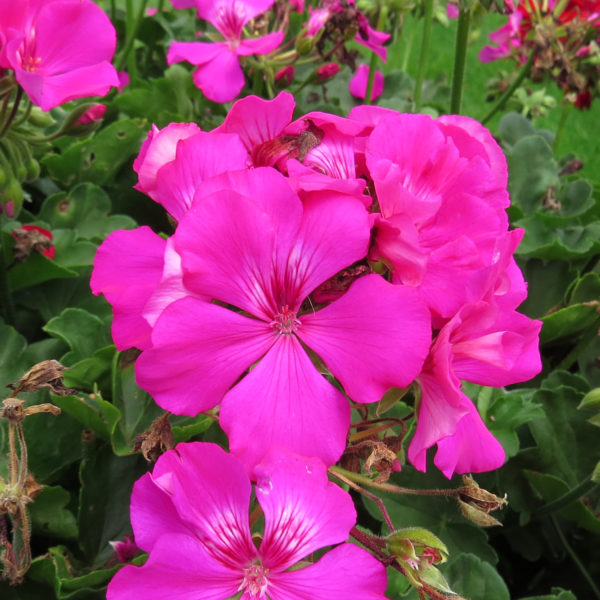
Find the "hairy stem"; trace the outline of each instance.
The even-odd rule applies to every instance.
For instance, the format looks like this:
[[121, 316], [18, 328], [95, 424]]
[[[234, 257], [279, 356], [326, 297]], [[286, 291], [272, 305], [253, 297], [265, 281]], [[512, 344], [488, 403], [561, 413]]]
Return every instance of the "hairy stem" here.
[[460, 114], [466, 62], [466, 54], [467, 50], [470, 21], [470, 8], [466, 9], [460, 8], [456, 35], [453, 76], [452, 83], [450, 109], [450, 114]]

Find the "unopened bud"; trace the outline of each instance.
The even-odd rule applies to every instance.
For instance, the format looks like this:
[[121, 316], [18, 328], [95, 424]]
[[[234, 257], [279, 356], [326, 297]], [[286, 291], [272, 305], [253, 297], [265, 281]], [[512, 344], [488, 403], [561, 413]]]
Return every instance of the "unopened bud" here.
[[88, 125], [95, 122], [102, 120], [107, 108], [104, 104], [94, 104], [84, 112], [74, 124], [75, 127], [82, 125]]
[[44, 129], [56, 123], [55, 119], [51, 116], [49, 112], [42, 111], [38, 106], [33, 106], [29, 115], [28, 120], [31, 124], [37, 127]]
[[295, 69], [293, 65], [288, 65], [278, 71], [275, 75], [275, 80], [279, 88], [283, 88], [289, 86], [293, 81], [295, 74]]
[[316, 82], [323, 83], [333, 78], [340, 70], [339, 64], [332, 62], [323, 65], [316, 69]]
[[[66, 118], [56, 136], [62, 135], [83, 136], [90, 133], [100, 125], [101, 119], [90, 120], [90, 116], [85, 114], [91, 109], [95, 109], [91, 112], [97, 111], [98, 103], [88, 102], [80, 105], [73, 109], [69, 115]], [[83, 119], [88, 122], [81, 123], [79, 119]]]
[[315, 44], [316, 38], [307, 36], [299, 35], [295, 45], [296, 52], [301, 56], [305, 56], [309, 54], [313, 51]]
[[425, 584], [445, 593], [454, 594], [442, 574], [434, 565], [446, 562], [448, 555], [448, 551], [444, 543], [427, 529], [412, 527], [395, 531], [387, 539], [387, 548], [390, 554], [396, 558], [408, 580], [416, 587], [421, 587]]

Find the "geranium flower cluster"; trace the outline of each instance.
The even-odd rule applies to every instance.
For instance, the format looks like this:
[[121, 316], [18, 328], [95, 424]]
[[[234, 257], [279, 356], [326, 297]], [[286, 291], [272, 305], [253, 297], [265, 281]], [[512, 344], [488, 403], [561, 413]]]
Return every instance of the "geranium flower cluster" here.
[[437, 444], [435, 463], [448, 478], [455, 472], [480, 472], [501, 466], [505, 455], [461, 387], [461, 379], [495, 387], [526, 380], [540, 371], [538, 336], [540, 325], [514, 310], [526, 298], [526, 286], [512, 256], [523, 232], [507, 230], [507, 167], [501, 150], [484, 127], [467, 117], [408, 115], [370, 106], [357, 107], [347, 118], [314, 112], [293, 121], [294, 99], [284, 92], [270, 102], [252, 96], [236, 102], [221, 127], [205, 133], [194, 124], [175, 123], [150, 132], [134, 165], [139, 179], [137, 187], [163, 206], [178, 224], [172, 236], [165, 240], [146, 227], [112, 233], [98, 250], [91, 283], [94, 294], [103, 293], [114, 308], [113, 336], [119, 351], [134, 346], [142, 350], [136, 364], [137, 381], [163, 408], [177, 414], [194, 415], [220, 405], [219, 420], [229, 439], [230, 449], [250, 475], [273, 446], [334, 464], [344, 451], [351, 417], [348, 398], [357, 403], [376, 403], [391, 386], [419, 388], [417, 428], [407, 454], [416, 469], [425, 470], [427, 449]]
[[116, 32], [107, 15], [91, 0], [0, 0], [0, 75], [3, 69], [11, 70], [18, 83], [34, 104], [48, 110], [72, 100], [84, 97], [106, 95], [111, 87], [119, 85], [118, 75], [111, 62], [116, 46]]
[[513, 56], [519, 63], [525, 63], [532, 54], [532, 76], [534, 80], [541, 79], [548, 73], [579, 109], [588, 108], [596, 95], [600, 72], [598, 65], [599, 48], [598, 43], [600, 24], [600, 3], [596, 0], [570, 0], [564, 1], [550, 0], [540, 3], [535, 0], [522, 0], [514, 3], [507, 3], [509, 14], [507, 23], [496, 31], [490, 34], [490, 39], [496, 46], [485, 46], [478, 55], [482, 63]]
[[[374, 30], [365, 15], [356, 8], [355, 0], [324, 0], [316, 9], [310, 8], [310, 16], [298, 35], [282, 45], [289, 32], [289, 13], [293, 10], [304, 12], [304, 1], [275, 3], [273, 0], [171, 0], [175, 9], [196, 8], [198, 17], [212, 25], [215, 31], [204, 35], [210, 41], [172, 42], [166, 58], [169, 64], [185, 61], [197, 66], [193, 76], [194, 84], [213, 102], [229, 102], [239, 95], [245, 83], [245, 78], [242, 63], [249, 66], [259, 79], [264, 79], [268, 86], [290, 84], [295, 74], [294, 64], [303, 56], [303, 62], [323, 62], [328, 70], [328, 77], [333, 76], [332, 66], [339, 68], [336, 63], [327, 62], [330, 56], [355, 68], [356, 53], [346, 50], [344, 42], [353, 39], [386, 61], [386, 50], [382, 45], [391, 37], [387, 33]], [[323, 81], [323, 73], [317, 69], [314, 74], [317, 81]], [[327, 42], [331, 42], [331, 50], [325, 50]], [[253, 55], [264, 58], [250, 60]]]

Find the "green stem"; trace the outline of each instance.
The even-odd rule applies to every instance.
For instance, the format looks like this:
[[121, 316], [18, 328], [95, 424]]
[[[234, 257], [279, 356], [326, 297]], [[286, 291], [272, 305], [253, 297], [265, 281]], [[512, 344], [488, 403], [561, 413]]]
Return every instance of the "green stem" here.
[[341, 475], [348, 479], [360, 484], [376, 488], [386, 492], [411, 495], [447, 496], [458, 496], [457, 490], [447, 490], [429, 489], [421, 490], [406, 488], [386, 483], [378, 483], [366, 476], [349, 471], [338, 466], [333, 466], [328, 469], [334, 476]]
[[455, 45], [454, 65], [451, 94], [450, 109], [450, 114], [460, 114], [466, 62], [466, 58], [470, 20], [470, 9], [465, 9], [461, 8], [459, 13]]
[[529, 73], [531, 69], [535, 56], [535, 51], [532, 51], [526, 63], [521, 69], [513, 82], [501, 96], [496, 103], [484, 117], [481, 121], [482, 124], [486, 124], [497, 112], [501, 110], [509, 99], [510, 99], [514, 92]]
[[[367, 86], [365, 96], [364, 104], [371, 104], [373, 87], [378, 57], [373, 51], [370, 61]], [[379, 31], [383, 30], [387, 21], [388, 9], [386, 5], [383, 5], [379, 13], [376, 29]]]
[[600, 590], [595, 583], [593, 579], [573, 549], [568, 542], [560, 526], [556, 517], [552, 515], [550, 518], [553, 524], [557, 534], [566, 552], [579, 570], [581, 574], [588, 584], [594, 595], [599, 600], [600, 600]]
[[555, 154], [556, 154], [560, 145], [568, 118], [572, 108], [573, 108], [573, 103], [563, 100], [560, 118], [555, 138], [553, 144], [553, 150]]
[[15, 313], [14, 304], [9, 284], [8, 283], [8, 274], [7, 265], [5, 259], [5, 254], [3, 228], [4, 214], [0, 212], [0, 310], [7, 324], [12, 325], [15, 323]]
[[415, 108], [415, 112], [419, 112], [421, 105], [421, 101], [422, 89], [429, 50], [433, 17], [433, 0], [426, 0], [425, 5], [425, 11], [423, 27], [423, 33], [419, 57], [417, 74], [415, 82], [415, 91], [414, 96]]
[[532, 516], [539, 517], [559, 510], [569, 505], [583, 496], [595, 487], [597, 484], [591, 481], [591, 475], [583, 480], [575, 487], [568, 492], [536, 510]]
[[18, 111], [19, 105], [23, 94], [23, 90], [20, 86], [17, 91], [13, 105], [10, 113], [0, 132], [0, 139], [4, 135], [9, 128], [15, 117]]
[[147, 4], [147, 0], [141, 0], [137, 14], [134, 14], [133, 0], [127, 0], [127, 30], [125, 46], [115, 64], [117, 71], [121, 70], [126, 61], [128, 61], [129, 75], [133, 78], [136, 70], [135, 57], [131, 53], [136, 37], [139, 26], [144, 16]]

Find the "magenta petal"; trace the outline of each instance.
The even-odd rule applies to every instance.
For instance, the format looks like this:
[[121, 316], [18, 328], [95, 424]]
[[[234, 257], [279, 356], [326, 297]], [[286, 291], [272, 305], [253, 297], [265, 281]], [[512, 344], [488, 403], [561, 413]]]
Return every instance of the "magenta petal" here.
[[193, 207], [182, 221], [175, 235], [177, 248], [182, 257], [185, 284], [197, 293], [231, 304], [269, 322], [285, 304], [298, 304], [301, 300], [288, 293], [285, 287], [280, 291], [273, 274], [274, 265], [284, 265], [299, 225], [301, 214], [301, 202], [291, 189], [284, 177], [273, 169], [264, 168], [223, 175], [206, 182], [202, 192], [217, 190], [208, 197], [197, 197]]
[[250, 482], [242, 464], [234, 457], [215, 444], [195, 442], [178, 444], [175, 449], [162, 455], [153, 470], [153, 481], [169, 494], [182, 520], [193, 527], [195, 536], [204, 544], [210, 554], [221, 562], [230, 566], [242, 566], [256, 557], [257, 552], [251, 538], [248, 514], [251, 490]]
[[[367, 89], [369, 73], [369, 66], [365, 64], [360, 65], [350, 81], [349, 86], [350, 93], [355, 97], [359, 99], [365, 99]], [[374, 76], [371, 100], [376, 100], [382, 93], [384, 89], [384, 78], [382, 72], [376, 71]]]
[[201, 542], [190, 535], [167, 534], [162, 536], [156, 543], [147, 562], [142, 567], [126, 566], [117, 572], [107, 588], [107, 600], [190, 600], [222, 600], [235, 596], [243, 578], [242, 570], [238, 569], [231, 569], [210, 555]]
[[111, 233], [101, 245], [97, 251], [90, 283], [92, 291], [96, 296], [102, 293], [113, 307], [113, 315], [112, 333], [117, 349], [121, 351], [131, 347], [145, 348], [149, 343], [151, 327], [142, 314], [146, 304], [160, 282], [163, 270], [166, 242], [157, 235], [149, 228], [145, 226], [134, 230], [121, 230]]
[[236, 53], [241, 56], [260, 55], [267, 54], [279, 46], [283, 42], [284, 36], [283, 32], [274, 32], [257, 38], [243, 39], [236, 49]]
[[319, 600], [385, 600], [387, 581], [385, 569], [382, 564], [365, 550], [353, 544], [345, 543], [328, 552], [316, 563], [305, 568], [281, 573], [273, 573], [269, 578], [271, 584], [268, 589], [270, 600], [298, 600], [302, 599]]
[[136, 376], [139, 385], [150, 393], [161, 407], [174, 413], [194, 416], [217, 405], [229, 388], [248, 367], [265, 353], [273, 342], [274, 333], [267, 323], [242, 316], [232, 311], [196, 298], [187, 297], [174, 302], [165, 309], [158, 320], [152, 334], [152, 346], [139, 357], [136, 363]]
[[112, 86], [119, 86], [119, 81], [117, 73], [110, 63], [105, 62], [94, 65], [80, 68], [66, 73], [54, 75], [47, 75], [41, 72], [30, 73], [26, 71], [16, 70], [15, 74], [17, 79], [34, 104], [38, 105], [44, 110], [48, 110], [77, 98], [106, 95]]
[[302, 455], [320, 458], [327, 465], [335, 464], [345, 448], [347, 431], [350, 423], [350, 411], [347, 399], [319, 374], [299, 342], [293, 335], [281, 335], [273, 347], [249, 374], [228, 393], [222, 402], [220, 416], [220, 424], [229, 437], [231, 452], [240, 458], [250, 472], [272, 446], [280, 446]]
[[256, 484], [256, 495], [265, 515], [265, 531], [259, 552], [266, 568], [283, 571], [320, 548], [347, 540], [351, 529], [356, 522], [356, 512], [350, 495], [328, 480], [326, 467], [320, 460], [307, 458], [279, 448], [272, 449], [255, 469]]
[[150, 552], [159, 537], [165, 533], [193, 535], [194, 531], [193, 525], [182, 519], [174, 505], [170, 494], [165, 492], [154, 480], [149, 472], [134, 483], [131, 499], [131, 521], [137, 546], [146, 552]]
[[438, 441], [438, 448], [433, 462], [449, 480], [454, 473], [475, 473], [484, 472], [496, 469], [502, 466], [505, 460], [505, 454], [501, 445], [487, 429], [473, 404], [464, 396], [464, 402], [468, 413], [460, 420], [453, 435], [442, 439]]
[[167, 55], [167, 63], [172, 64], [177, 62], [186, 61], [199, 66], [193, 74], [194, 84], [203, 92], [208, 99], [220, 103], [231, 101], [239, 94], [245, 82], [243, 73], [236, 54], [229, 47], [225, 42], [212, 43], [198, 42], [172, 42]]
[[285, 271], [285, 281], [280, 285], [289, 290], [294, 289], [292, 296], [301, 300], [307, 296], [319, 285], [343, 269], [366, 255], [370, 232], [368, 214], [362, 201], [358, 198], [331, 192], [324, 192], [320, 194], [309, 195], [305, 198], [302, 224], [298, 237], [289, 255], [286, 259], [287, 265], [282, 267]]
[[295, 105], [294, 97], [290, 93], [282, 91], [272, 100], [265, 100], [256, 96], [249, 96], [237, 101], [229, 111], [222, 125], [215, 129], [214, 132], [227, 133], [235, 133], [239, 135], [248, 152], [252, 153], [254, 148], [279, 136], [283, 130], [291, 121]]
[[177, 145], [176, 156], [175, 160], [165, 165], [157, 174], [157, 186], [156, 199], [176, 220], [180, 220], [191, 206], [195, 193], [202, 181], [220, 173], [232, 170], [246, 169], [247, 157], [247, 152], [237, 135], [212, 133], [198, 134], [186, 139], [182, 139]]
[[297, 332], [300, 338], [321, 357], [334, 376], [339, 379], [348, 395], [356, 402], [376, 402], [391, 386], [402, 387], [409, 385], [420, 372], [431, 342], [431, 330], [429, 312], [414, 289], [388, 283], [378, 275], [368, 275], [357, 280], [341, 298], [318, 312], [301, 316], [302, 323]]
[[454, 435], [459, 422], [469, 411], [468, 406], [462, 402], [462, 394], [459, 381], [448, 373], [442, 373], [437, 377], [429, 373], [422, 373], [419, 377], [422, 395], [417, 422], [417, 427], [408, 449], [408, 458], [415, 468], [421, 471], [425, 472], [427, 463], [426, 454], [428, 449], [443, 439]]
[[268, 10], [273, 4], [274, 0], [196, 0], [196, 4], [199, 18], [206, 20], [213, 24], [224, 36], [229, 38], [231, 34], [239, 33], [237, 29], [241, 30], [243, 26], [255, 17]]
[[142, 145], [140, 151], [133, 164], [133, 169], [138, 175], [138, 183], [135, 188], [153, 198], [156, 196], [157, 176], [159, 169], [175, 159], [178, 141], [195, 135], [201, 131], [195, 123], [171, 123], [160, 130], [153, 125]]

